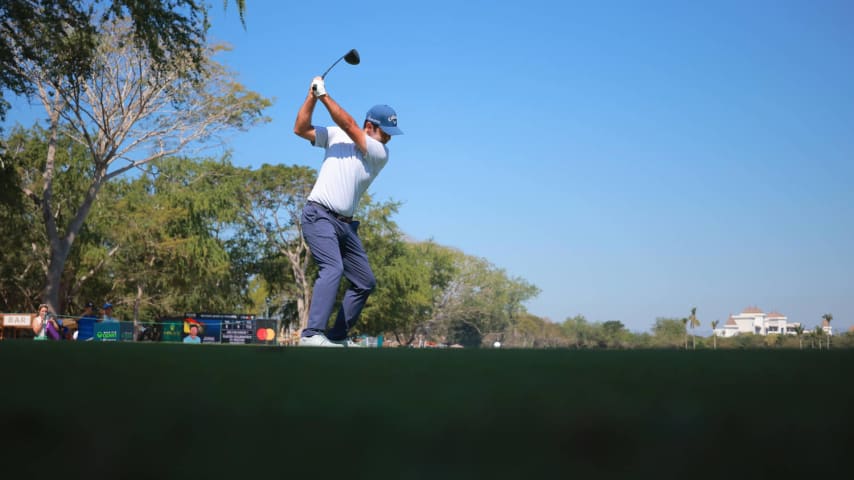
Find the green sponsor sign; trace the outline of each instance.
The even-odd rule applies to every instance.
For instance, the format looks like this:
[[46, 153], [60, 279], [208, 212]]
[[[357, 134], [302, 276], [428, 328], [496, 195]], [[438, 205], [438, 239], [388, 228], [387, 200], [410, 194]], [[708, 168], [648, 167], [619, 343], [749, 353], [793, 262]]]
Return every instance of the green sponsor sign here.
[[96, 341], [112, 342], [117, 341], [133, 341], [134, 325], [129, 322], [117, 323], [119, 322], [101, 322], [94, 325], [94, 335], [93, 340]]
[[95, 332], [93, 340], [95, 341], [114, 342], [119, 340], [120, 324], [118, 323], [95, 323]]
[[182, 342], [182, 332], [183, 322], [162, 322], [162, 329], [163, 327], [161, 341], [168, 342]]

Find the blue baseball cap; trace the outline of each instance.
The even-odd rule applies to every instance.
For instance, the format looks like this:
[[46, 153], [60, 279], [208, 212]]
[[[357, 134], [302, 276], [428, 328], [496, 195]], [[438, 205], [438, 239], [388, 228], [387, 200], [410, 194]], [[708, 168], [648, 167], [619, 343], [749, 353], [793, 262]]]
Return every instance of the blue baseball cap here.
[[110, 303], [105, 303], [102, 308], [105, 309], [111, 308], [114, 306]]
[[397, 127], [397, 116], [395, 110], [391, 107], [387, 105], [376, 105], [369, 110], [366, 116], [366, 120], [379, 126], [382, 131], [389, 135], [399, 135], [404, 133]]

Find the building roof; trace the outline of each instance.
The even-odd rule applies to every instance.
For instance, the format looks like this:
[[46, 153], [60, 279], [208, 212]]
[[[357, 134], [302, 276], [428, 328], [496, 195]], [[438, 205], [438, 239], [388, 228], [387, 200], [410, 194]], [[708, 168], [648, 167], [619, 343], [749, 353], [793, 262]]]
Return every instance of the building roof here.
[[768, 314], [767, 317], [770, 318], [786, 318], [786, 316], [776, 311], [773, 312]]
[[735, 326], [736, 324], [736, 323], [732, 315], [731, 314], [726, 324], [727, 325]]
[[763, 312], [762, 310], [755, 306], [750, 306], [746, 308], [745, 308], [742, 313], [747, 314], [762, 314]]

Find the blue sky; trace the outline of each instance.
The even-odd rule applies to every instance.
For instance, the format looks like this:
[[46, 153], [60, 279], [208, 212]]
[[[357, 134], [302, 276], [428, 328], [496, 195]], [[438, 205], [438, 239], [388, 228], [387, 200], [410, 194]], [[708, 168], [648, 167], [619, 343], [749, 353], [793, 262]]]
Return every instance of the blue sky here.
[[[232, 1], [226, 10], [213, 1], [211, 37], [230, 43], [235, 50], [220, 57], [248, 87], [275, 100], [269, 124], [235, 135], [228, 144], [236, 164], [246, 166], [276, 163], [319, 166], [322, 153], [291, 133], [295, 115], [312, 79], [352, 47], [361, 52], [361, 65], [338, 64], [327, 78], [327, 92], [358, 119], [376, 102], [393, 105], [405, 134], [390, 142], [391, 161], [370, 189], [376, 199], [404, 202], [396, 221], [409, 236], [462, 249], [538, 286], [542, 294], [526, 304], [531, 313], [557, 321], [582, 313], [591, 321], [619, 320], [635, 331], [647, 331], [657, 317], [683, 317], [696, 305], [704, 334], [710, 332], [709, 323], [753, 305], [780, 312], [812, 329], [830, 311], [836, 330], [854, 325], [853, 249], [854, 225], [854, 3], [843, 1], [747, 1], [453, 2], [443, 1], [370, 4], [332, 0], [320, 3], [248, 1], [244, 31]], [[314, 123], [330, 124], [329, 116], [319, 110]]]

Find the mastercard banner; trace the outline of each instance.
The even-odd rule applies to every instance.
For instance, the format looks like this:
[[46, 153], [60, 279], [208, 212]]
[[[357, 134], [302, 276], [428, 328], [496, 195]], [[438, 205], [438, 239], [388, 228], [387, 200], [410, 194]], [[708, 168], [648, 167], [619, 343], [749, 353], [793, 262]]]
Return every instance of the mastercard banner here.
[[278, 323], [277, 320], [265, 319], [256, 319], [254, 327], [254, 334], [253, 343], [258, 344], [265, 344], [272, 345], [276, 344], [278, 327]]

